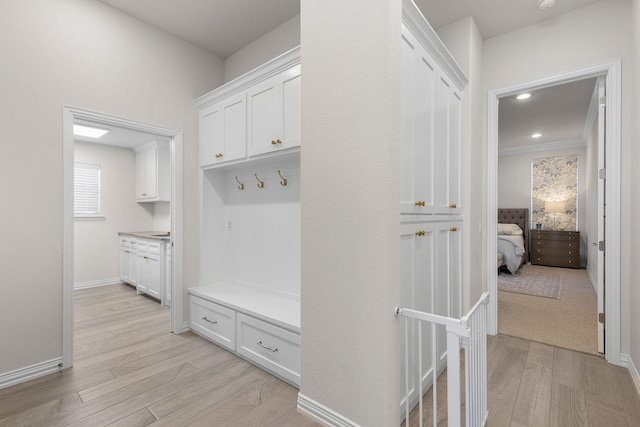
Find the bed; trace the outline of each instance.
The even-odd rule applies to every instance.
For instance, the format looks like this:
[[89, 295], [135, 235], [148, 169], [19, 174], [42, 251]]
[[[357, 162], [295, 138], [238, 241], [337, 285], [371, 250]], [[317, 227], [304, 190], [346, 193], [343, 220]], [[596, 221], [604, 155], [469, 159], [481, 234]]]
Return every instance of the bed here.
[[[519, 269], [521, 265], [529, 261], [529, 236], [530, 232], [529, 213], [529, 208], [502, 208], [498, 210], [497, 269], [507, 268], [513, 275]], [[516, 230], [520, 229], [521, 233]], [[517, 227], [513, 227], [514, 223]]]

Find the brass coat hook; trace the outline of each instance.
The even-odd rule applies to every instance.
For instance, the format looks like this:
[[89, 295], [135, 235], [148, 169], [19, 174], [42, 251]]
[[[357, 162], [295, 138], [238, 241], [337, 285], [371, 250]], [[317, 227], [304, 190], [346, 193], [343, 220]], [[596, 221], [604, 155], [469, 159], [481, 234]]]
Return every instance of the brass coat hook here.
[[254, 174], [256, 179], [258, 182], [257, 187], [260, 188], [264, 188], [264, 181], [262, 181], [258, 178], [257, 174]]
[[282, 175], [280, 170], [277, 171], [281, 179], [280, 183], [282, 186], [286, 186], [288, 181]]
[[244, 185], [243, 183], [239, 181], [238, 177], [236, 175], [235, 179], [238, 183], [239, 185], [237, 186], [238, 190], [244, 190]]

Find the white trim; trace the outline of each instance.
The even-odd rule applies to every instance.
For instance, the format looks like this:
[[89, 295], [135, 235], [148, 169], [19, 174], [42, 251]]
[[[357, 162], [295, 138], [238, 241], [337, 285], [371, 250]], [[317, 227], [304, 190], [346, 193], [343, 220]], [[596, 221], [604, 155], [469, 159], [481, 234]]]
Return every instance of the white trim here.
[[504, 148], [498, 150], [498, 154], [500, 157], [505, 156], [512, 155], [535, 152], [544, 151], [565, 149], [582, 147], [586, 147], [586, 140], [580, 139], [574, 139], [570, 140], [560, 141], [545, 143], [528, 145], [524, 146]]
[[61, 371], [62, 357], [53, 359], [5, 373], [0, 374], [0, 389], [5, 388], [43, 376]]
[[620, 366], [626, 367], [628, 369], [631, 376], [637, 392], [640, 398], [640, 374], [633, 361], [630, 355], [626, 354], [620, 354]]
[[106, 219], [104, 215], [100, 215], [100, 214], [96, 215], [86, 214], [75, 214], [74, 217], [74, 221], [101, 221]]
[[171, 315], [171, 331], [175, 333], [182, 333], [182, 303], [183, 299], [182, 274], [183, 253], [182, 248], [182, 165], [183, 135], [181, 131], [155, 126], [63, 105], [63, 312], [62, 351], [63, 369], [73, 366], [73, 292], [74, 288], [73, 273], [74, 264], [73, 249], [74, 242], [73, 211], [73, 183], [74, 147], [73, 124], [75, 120], [87, 120], [126, 128], [167, 137], [171, 139], [172, 177], [171, 225], [171, 237], [174, 244], [172, 251], [172, 269], [173, 273]]
[[318, 421], [328, 426], [345, 427], [355, 427], [360, 425], [339, 414], [298, 392], [297, 407], [298, 411], [305, 414]]
[[583, 131], [582, 138], [585, 142], [589, 140], [592, 130], [593, 124], [597, 117], [599, 109], [599, 98], [598, 100], [599, 92], [599, 80], [597, 80], [594, 89], [590, 102], [586, 120], [585, 125]]
[[428, 22], [413, 0], [404, 0], [402, 3], [402, 22], [432, 55], [434, 59], [443, 70], [445, 75], [449, 76], [456, 87], [461, 93], [467, 85], [469, 80], [455, 60], [453, 55], [449, 51]]
[[89, 288], [120, 284], [123, 283], [119, 277], [111, 278], [91, 281], [83, 282], [79, 282], [74, 284], [74, 290], [86, 289]]
[[[290, 68], [293, 66], [301, 63], [300, 46], [298, 46], [269, 61], [262, 66], [258, 67], [203, 95], [195, 100], [197, 107], [200, 109], [213, 104], [221, 99], [242, 91], [255, 84]], [[265, 69], [270, 70], [265, 73]]]
[[[621, 184], [620, 167], [621, 143], [621, 59], [616, 60], [553, 75], [540, 79], [489, 91], [488, 96], [487, 191], [487, 211], [485, 211], [487, 236], [486, 242], [487, 254], [496, 253], [496, 239], [491, 237], [496, 236], [497, 220], [497, 170], [498, 136], [497, 130], [498, 120], [498, 98], [514, 94], [526, 89], [537, 89], [577, 80], [605, 75], [607, 92], [606, 125], [606, 149], [607, 169], [606, 192], [606, 222], [607, 238], [605, 264], [607, 295], [605, 311], [607, 316], [606, 358], [609, 363], [619, 365], [621, 345], [620, 264], [620, 192]], [[487, 256], [486, 264], [487, 272], [487, 289], [490, 294], [488, 321], [488, 333], [495, 335], [497, 331], [497, 276], [494, 257]]]
[[190, 321], [184, 321], [182, 325], [182, 331], [185, 332], [190, 331]]

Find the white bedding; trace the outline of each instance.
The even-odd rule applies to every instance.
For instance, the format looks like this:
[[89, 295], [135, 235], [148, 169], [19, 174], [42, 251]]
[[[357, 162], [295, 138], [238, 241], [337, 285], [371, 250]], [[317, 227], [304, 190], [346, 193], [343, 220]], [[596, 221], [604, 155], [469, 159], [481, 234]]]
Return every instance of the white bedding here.
[[504, 258], [504, 263], [507, 267], [509, 271], [513, 274], [517, 271], [522, 263], [522, 258], [525, 252], [524, 245], [524, 240], [523, 236], [515, 235], [497, 235], [497, 251], [503, 254]]

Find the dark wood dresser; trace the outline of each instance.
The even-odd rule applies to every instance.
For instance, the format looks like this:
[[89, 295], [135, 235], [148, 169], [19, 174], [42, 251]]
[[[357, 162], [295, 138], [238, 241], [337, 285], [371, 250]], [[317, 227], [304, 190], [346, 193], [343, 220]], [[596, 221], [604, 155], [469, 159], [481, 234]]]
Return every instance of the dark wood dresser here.
[[562, 231], [540, 230], [534, 229], [530, 233], [531, 264], [560, 267], [580, 268], [580, 233], [576, 231]]

